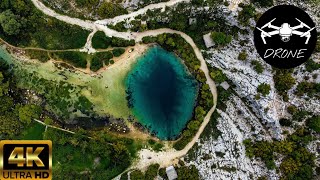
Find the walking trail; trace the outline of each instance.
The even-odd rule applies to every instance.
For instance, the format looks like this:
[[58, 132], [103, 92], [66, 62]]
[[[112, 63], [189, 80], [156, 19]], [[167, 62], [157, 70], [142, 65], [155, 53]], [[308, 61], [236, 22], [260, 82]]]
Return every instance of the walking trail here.
[[[38, 0], [32, 0], [33, 4], [46, 15], [56, 18], [69, 24], [76, 25], [88, 30], [95, 32], [99, 30], [105, 32], [106, 35], [110, 37], [117, 37], [127, 39], [133, 39], [137, 42], [141, 42], [142, 38], [148, 36], [156, 36], [165, 33], [175, 34], [179, 34], [183, 38], [191, 45], [197, 57], [200, 61], [201, 65], [200, 69], [204, 72], [205, 75], [212, 94], [213, 95], [214, 105], [207, 114], [204, 119], [204, 120], [194, 138], [187, 145], [183, 150], [178, 151], [171, 149], [164, 151], [160, 152], [156, 152], [146, 149], [142, 149], [139, 154], [139, 160], [130, 168], [146, 169], [150, 165], [156, 163], [160, 164], [161, 168], [175, 163], [179, 158], [184, 156], [193, 146], [199, 138], [204, 129], [208, 123], [212, 114], [215, 109], [217, 101], [217, 93], [216, 86], [214, 82], [210, 77], [208, 68], [200, 50], [196, 45], [190, 36], [182, 32], [166, 28], [141, 32], [118, 32], [107, 27], [107, 24], [120, 22], [127, 19], [131, 19], [138, 15], [145, 13], [149, 9], [165, 8], [167, 6], [172, 6], [178, 3], [183, 2], [188, 2], [191, 0], [171, 0], [167, 2], [155, 4], [150, 5], [137, 11], [133, 12], [129, 14], [118, 16], [112, 19], [101, 20], [96, 22], [83, 20], [66, 16], [65, 15], [61, 15], [50, 9], [43, 4]], [[87, 53], [94, 52], [94, 50], [91, 45], [91, 40], [94, 33], [91, 33], [85, 46], [83, 50], [87, 49]]]

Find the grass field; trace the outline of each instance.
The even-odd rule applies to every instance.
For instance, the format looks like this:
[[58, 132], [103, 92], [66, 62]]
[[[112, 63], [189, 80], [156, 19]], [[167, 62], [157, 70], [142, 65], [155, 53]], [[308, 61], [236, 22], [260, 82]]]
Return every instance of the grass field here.
[[[71, 71], [68, 69], [61, 67], [57, 67], [54, 63], [50, 61], [43, 63], [35, 61], [33, 62], [17, 60], [9, 55], [5, 59], [9, 59], [15, 66], [17, 78], [17, 84], [19, 88], [35, 90], [39, 94], [49, 97], [48, 102], [54, 102], [54, 107], [49, 107], [60, 114], [73, 113], [69, 108], [72, 107], [74, 102], [76, 103], [81, 95], [87, 98], [94, 105], [93, 110], [96, 113], [103, 116], [107, 115], [111, 115], [117, 118], [127, 118], [131, 113], [130, 109], [127, 106], [127, 104], [124, 80], [131, 66], [134, 61], [132, 60], [128, 62], [124, 61], [114, 65], [98, 76], [92, 76], [88, 74], [77, 71], [78, 72]], [[3, 52], [4, 56], [9, 53]], [[70, 89], [66, 92], [66, 88]], [[52, 89], [49, 92], [48, 89]]]

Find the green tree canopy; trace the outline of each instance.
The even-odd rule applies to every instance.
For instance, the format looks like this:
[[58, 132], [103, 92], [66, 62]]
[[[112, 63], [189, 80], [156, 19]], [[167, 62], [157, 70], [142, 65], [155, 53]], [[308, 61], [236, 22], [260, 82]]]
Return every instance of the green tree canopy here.
[[212, 40], [219, 46], [224, 46], [230, 43], [232, 39], [232, 36], [230, 35], [226, 35], [225, 33], [221, 32], [212, 32], [211, 35]]
[[307, 124], [309, 128], [313, 130], [318, 133], [320, 133], [320, 116], [315, 116], [317, 117], [313, 117], [309, 119]]
[[259, 85], [257, 89], [257, 92], [261, 93], [264, 97], [265, 96], [269, 94], [271, 89], [270, 85], [268, 84], [263, 83]]
[[19, 117], [20, 121], [24, 123], [29, 124], [31, 123], [33, 119], [39, 119], [40, 115], [41, 115], [42, 111], [41, 107], [32, 104], [28, 104], [23, 106], [18, 109]]
[[24, 22], [24, 19], [20, 18], [17, 15], [13, 14], [11, 10], [6, 10], [0, 14], [0, 23], [4, 32], [8, 35], [15, 35], [19, 34], [20, 31], [22, 27], [23, 27], [22, 22]]

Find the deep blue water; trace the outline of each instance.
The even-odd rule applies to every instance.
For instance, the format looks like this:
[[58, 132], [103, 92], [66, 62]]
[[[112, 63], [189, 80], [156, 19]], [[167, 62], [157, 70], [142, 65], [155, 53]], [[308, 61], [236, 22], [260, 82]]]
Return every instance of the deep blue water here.
[[144, 56], [140, 58], [129, 73], [126, 79], [126, 83], [127, 91], [130, 92], [130, 105], [137, 120], [143, 125], [148, 128], [150, 132], [155, 133], [157, 137], [164, 140], [176, 138], [186, 126], [187, 122], [191, 119], [198, 92], [198, 85], [196, 80], [191, 75], [183, 63], [174, 55], [157, 46], [149, 49]]

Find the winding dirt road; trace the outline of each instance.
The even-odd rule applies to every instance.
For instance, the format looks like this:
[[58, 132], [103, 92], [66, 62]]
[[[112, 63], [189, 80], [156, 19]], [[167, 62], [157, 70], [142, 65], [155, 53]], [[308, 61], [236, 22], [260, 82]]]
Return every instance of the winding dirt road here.
[[[33, 4], [46, 15], [56, 18], [69, 24], [76, 25], [93, 32], [100, 30], [104, 32], [108, 36], [113, 37], [117, 37], [127, 39], [133, 39], [137, 42], [141, 41], [143, 37], [150, 36], [156, 36], [164, 33], [177, 34], [181, 35], [192, 47], [197, 57], [200, 61], [201, 65], [200, 69], [204, 72], [205, 75], [212, 94], [213, 95], [214, 105], [210, 110], [205, 117], [203, 122], [200, 127], [198, 131], [192, 140], [183, 150], [179, 151], [172, 149], [166, 151], [158, 152], [151, 151], [147, 149], [141, 150], [139, 154], [140, 159], [131, 167], [134, 168], [144, 169], [151, 164], [158, 163], [163, 167], [167, 166], [177, 161], [181, 157], [187, 154], [187, 153], [193, 146], [199, 138], [204, 129], [210, 120], [210, 118], [215, 109], [217, 101], [217, 93], [216, 86], [214, 82], [210, 77], [208, 68], [200, 50], [196, 45], [191, 37], [186, 34], [182, 32], [166, 28], [136, 33], [137, 32], [118, 32], [107, 27], [106, 25], [110, 23], [116, 23], [126, 19], [129, 19], [144, 13], [149, 9], [165, 8], [165, 6], [171, 6], [181, 2], [188, 2], [191, 0], [173, 0], [163, 3], [153, 4], [132, 13], [116, 17], [112, 19], [108, 19], [94, 22], [92, 21], [87, 21], [62, 15], [61, 15], [50, 9], [43, 4], [37, 0], [32, 0]], [[83, 49], [83, 50], [87, 49], [86, 53], [87, 52], [95, 52], [91, 45], [91, 41], [93, 34], [91, 32], [88, 41]]]

